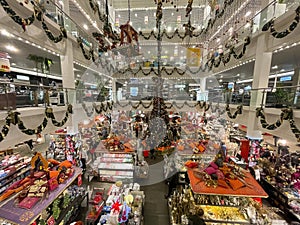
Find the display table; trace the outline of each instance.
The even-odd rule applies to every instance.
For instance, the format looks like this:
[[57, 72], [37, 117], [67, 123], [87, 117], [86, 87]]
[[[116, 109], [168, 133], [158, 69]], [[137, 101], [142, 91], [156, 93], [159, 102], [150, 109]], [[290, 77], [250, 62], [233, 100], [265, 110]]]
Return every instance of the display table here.
[[13, 223], [21, 225], [26, 225], [31, 224], [36, 220], [43, 210], [47, 208], [59, 195], [61, 195], [66, 188], [73, 183], [73, 182], [78, 176], [78, 175], [82, 173], [82, 169], [76, 167], [74, 173], [75, 174], [64, 183], [59, 185], [54, 191], [49, 192], [49, 197], [45, 199], [40, 200], [36, 205], [29, 210], [27, 209], [20, 208], [15, 205], [15, 199], [13, 198], [0, 207], [0, 214], [2, 218]]
[[231, 189], [230, 187], [226, 188], [219, 186], [215, 188], [211, 187], [207, 187], [204, 182], [199, 179], [199, 178], [195, 177], [192, 169], [188, 169], [188, 174], [190, 181], [191, 187], [193, 192], [197, 194], [216, 195], [221, 195], [247, 197], [253, 197], [266, 198], [269, 196], [268, 195], [255, 179], [254, 179], [250, 173], [251, 172], [246, 172], [246, 175], [245, 182], [252, 185], [252, 188], [246, 186], [236, 190]]

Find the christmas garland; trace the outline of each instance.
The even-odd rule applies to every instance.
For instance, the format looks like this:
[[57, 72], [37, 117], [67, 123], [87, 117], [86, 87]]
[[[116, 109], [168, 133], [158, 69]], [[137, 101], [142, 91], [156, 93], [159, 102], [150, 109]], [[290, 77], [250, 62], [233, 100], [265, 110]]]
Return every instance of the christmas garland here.
[[13, 115], [14, 117], [13, 113], [10, 112], [6, 118], [5, 119], [5, 124], [2, 128], [0, 135], [0, 142], [2, 142], [9, 132], [10, 127], [12, 120]]
[[73, 113], [73, 108], [71, 104], [69, 104], [67, 108], [67, 111], [66, 111], [64, 119], [62, 121], [58, 122], [55, 118], [53, 111], [53, 109], [49, 107], [46, 108], [45, 112], [46, 118], [47, 118], [51, 119], [53, 125], [57, 127], [60, 127], [64, 126], [64, 125], [67, 121], [69, 117], [70, 116], [68, 115]]
[[90, 60], [91, 58], [94, 62], [95, 61], [94, 54], [94, 50], [91, 48], [87, 53], [86, 50], [84, 48], [82, 38], [80, 37], [77, 38], [77, 43], [78, 43], [80, 48], [81, 48], [82, 53], [85, 58], [85, 59]]
[[101, 104], [97, 106], [96, 103], [93, 103], [92, 105], [92, 109], [90, 112], [89, 110], [85, 103], [82, 103], [82, 106], [88, 117], [91, 117], [93, 115], [94, 111], [98, 114], [102, 113], [103, 112], [107, 112], [108, 110], [112, 110], [113, 106], [114, 103], [112, 102], [107, 102], [105, 106], [105, 104], [101, 102]]
[[17, 24], [21, 25], [24, 31], [26, 31], [26, 26], [33, 24], [34, 23], [36, 17], [39, 21], [42, 21], [42, 28], [45, 32], [48, 38], [55, 43], [61, 42], [63, 38], [67, 38], [67, 33], [64, 27], [60, 27], [60, 32], [59, 36], [55, 37], [54, 36], [50, 30], [48, 28], [42, 17], [42, 12], [34, 6], [34, 13], [29, 17], [25, 19], [20, 17], [16, 13], [9, 5], [6, 1], [7, 0], [0, 0], [0, 3], [5, 11]]
[[[213, 28], [215, 23], [217, 19], [223, 17], [224, 14], [227, 7], [231, 5], [233, 2], [233, 0], [225, 0], [224, 2], [224, 6], [216, 15], [213, 19], [209, 19], [208, 24], [205, 28], [201, 29], [201, 31], [197, 33], [196, 34], [192, 32], [193, 33], [186, 32], [182, 35], [180, 34], [178, 29], [176, 29], [172, 35], [168, 34], [166, 29], [164, 29], [161, 35], [155, 34], [154, 30], [153, 29], [147, 37], [141, 30], [138, 34], [146, 40], [149, 40], [152, 36], [157, 40], [164, 37], [165, 35], [168, 39], [172, 39], [177, 35], [180, 39], [184, 40], [187, 36], [190, 37], [198, 37], [202, 35], [202, 34], [206, 34], [209, 30], [209, 29]], [[161, 12], [160, 13], [156, 13], [157, 26], [161, 21], [162, 15], [161, 5], [158, 4], [157, 12]], [[192, 9], [192, 1], [189, 0], [186, 9], [186, 15], [189, 14]]]
[[218, 68], [222, 61], [224, 65], [224, 66], [230, 61], [231, 57], [231, 54], [235, 59], [239, 59], [243, 57], [247, 49], [247, 47], [250, 43], [250, 38], [249, 36], [244, 39], [244, 43], [242, 49], [242, 51], [238, 54], [236, 53], [235, 48], [236, 47], [232, 47], [229, 52], [228, 56], [225, 57], [223, 52], [219, 56], [215, 57], [213, 56], [208, 60], [207, 65], [210, 71], [214, 65], [215, 68]]
[[94, 12], [94, 13], [98, 12], [97, 13], [101, 22], [105, 22], [106, 18], [106, 16], [101, 14], [98, 4], [93, 1], [94, 0], [89, 0], [89, 3], [91, 8]]
[[236, 118], [238, 114], [242, 114], [243, 105], [240, 105], [238, 106], [236, 111], [232, 114], [230, 110], [229, 104], [227, 104], [225, 109], [229, 118], [232, 119], [236, 119]]
[[256, 116], [257, 118], [260, 117], [260, 122], [263, 128], [270, 130], [274, 130], [281, 126], [284, 120], [288, 120], [289, 122], [292, 133], [294, 134], [297, 139], [298, 142], [300, 142], [300, 131], [297, 127], [293, 118], [293, 110], [290, 108], [288, 108], [282, 109], [282, 111], [280, 115], [280, 117], [276, 122], [272, 124], [268, 124], [265, 118], [265, 116], [264, 112], [262, 108], [257, 108], [256, 111]]
[[56, 37], [54, 37], [53, 33], [50, 31], [47, 25], [43, 19], [42, 21], [42, 27], [48, 38], [55, 43], [57, 43], [63, 40], [63, 38], [67, 38], [67, 33], [64, 27], [60, 27], [60, 34]]
[[45, 129], [48, 124], [48, 119], [51, 119], [54, 126], [61, 127], [65, 124], [69, 116], [69, 113], [72, 113], [72, 105], [69, 105], [64, 119], [60, 122], [56, 121], [55, 117], [53, 113], [53, 109], [51, 108], [46, 108], [45, 113], [46, 117], [44, 117], [42, 122], [36, 129], [26, 128], [23, 121], [21, 120], [19, 112], [10, 112], [6, 118], [5, 119], [5, 124], [2, 128], [0, 135], [0, 142], [4, 140], [4, 139], [7, 135], [10, 129], [11, 124], [16, 125], [17, 125], [19, 130], [23, 133], [30, 135], [39, 134]]
[[283, 38], [290, 34], [293, 30], [294, 31], [298, 24], [300, 19], [300, 6], [298, 6], [296, 10], [295, 9], [296, 14], [293, 21], [289, 26], [288, 28], [283, 31], [279, 32], [274, 28], [274, 19], [272, 19], [268, 22], [262, 27], [262, 31], [266, 31], [270, 30], [271, 33], [274, 38]]
[[25, 19], [20, 17], [16, 13], [9, 5], [6, 1], [7, 0], [0, 0], [0, 4], [1, 4], [5, 12], [10, 16], [13, 21], [22, 26], [23, 30], [26, 31], [26, 26], [30, 25], [34, 22], [35, 18], [35, 13], [34, 13], [29, 17]]
[[282, 125], [283, 121], [283, 112], [284, 114], [283, 109], [279, 119], [274, 123], [272, 124], [267, 123], [266, 118], [264, 114], [263, 108], [257, 108], [256, 111], [256, 116], [257, 118], [260, 117], [260, 121], [261, 125], [264, 129], [273, 130], [277, 129], [278, 128]]

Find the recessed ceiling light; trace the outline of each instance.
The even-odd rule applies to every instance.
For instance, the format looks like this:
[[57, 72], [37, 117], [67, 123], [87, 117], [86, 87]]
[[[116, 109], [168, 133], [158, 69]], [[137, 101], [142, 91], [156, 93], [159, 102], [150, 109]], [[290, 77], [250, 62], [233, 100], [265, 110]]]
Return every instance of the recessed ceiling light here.
[[85, 30], [88, 30], [88, 25], [86, 24], [84, 24], [83, 27]]
[[8, 51], [16, 52], [19, 50], [17, 48], [11, 45], [7, 45], [6, 48]]

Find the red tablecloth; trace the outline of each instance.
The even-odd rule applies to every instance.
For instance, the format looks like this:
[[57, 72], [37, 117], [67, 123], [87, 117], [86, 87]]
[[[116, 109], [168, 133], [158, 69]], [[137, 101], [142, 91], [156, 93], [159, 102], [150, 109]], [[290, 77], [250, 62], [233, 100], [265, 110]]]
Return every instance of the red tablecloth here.
[[190, 181], [191, 187], [194, 193], [198, 194], [215, 195], [226, 195], [231, 196], [252, 197], [268, 198], [268, 195], [263, 189], [260, 185], [253, 177], [250, 173], [251, 172], [247, 172], [246, 175], [247, 176], [244, 180], [249, 184], [253, 185], [253, 188], [246, 187], [246, 186], [236, 190], [231, 189], [230, 187], [226, 188], [219, 186], [215, 188], [213, 187], [207, 187], [204, 182], [199, 179], [199, 178], [195, 177], [192, 169], [188, 169], [188, 174]]

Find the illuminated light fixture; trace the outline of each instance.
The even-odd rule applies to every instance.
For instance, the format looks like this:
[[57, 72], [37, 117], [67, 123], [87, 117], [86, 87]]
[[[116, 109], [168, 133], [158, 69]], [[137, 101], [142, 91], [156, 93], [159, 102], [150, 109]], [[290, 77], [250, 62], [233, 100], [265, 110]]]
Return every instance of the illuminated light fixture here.
[[137, 17], [137, 13], [135, 13], [135, 17]]
[[170, 26], [167, 27], [167, 32], [170, 32], [172, 29], [172, 27]]
[[6, 48], [8, 51], [16, 52], [19, 50], [17, 48], [11, 45], [7, 45]]
[[88, 30], [88, 28], [87, 24], [84, 24], [83, 27], [85, 30]]
[[250, 22], [247, 22], [245, 26], [245, 28], [249, 28], [251, 26]]
[[245, 17], [247, 17], [251, 15], [251, 11], [248, 11], [245, 15]]
[[11, 35], [7, 30], [3, 29], [2, 31], [1, 29], [1, 34], [4, 36], [10, 37]]
[[271, 68], [274, 69], [278, 69], [278, 65], [275, 65]]

